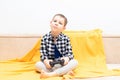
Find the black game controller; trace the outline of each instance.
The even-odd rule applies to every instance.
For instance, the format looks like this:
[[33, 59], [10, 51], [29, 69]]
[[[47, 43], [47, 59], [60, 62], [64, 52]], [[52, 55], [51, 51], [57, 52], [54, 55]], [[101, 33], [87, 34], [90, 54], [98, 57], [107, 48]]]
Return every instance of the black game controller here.
[[54, 67], [55, 64], [59, 64], [63, 66], [64, 64], [64, 59], [56, 59], [54, 60], [49, 63], [51, 67]]

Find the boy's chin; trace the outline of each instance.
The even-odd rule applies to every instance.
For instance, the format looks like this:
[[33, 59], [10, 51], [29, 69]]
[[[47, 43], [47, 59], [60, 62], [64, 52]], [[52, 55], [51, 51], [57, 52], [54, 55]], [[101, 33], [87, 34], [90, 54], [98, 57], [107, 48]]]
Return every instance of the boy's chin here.
[[59, 34], [59, 31], [54, 29], [55, 30], [50, 31], [57, 34], [58, 32]]

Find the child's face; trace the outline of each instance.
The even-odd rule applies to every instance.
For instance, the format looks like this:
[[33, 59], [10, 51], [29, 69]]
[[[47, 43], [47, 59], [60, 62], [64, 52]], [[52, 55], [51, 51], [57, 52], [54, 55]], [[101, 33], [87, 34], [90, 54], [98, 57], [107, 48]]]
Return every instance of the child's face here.
[[55, 33], [59, 33], [62, 32], [65, 28], [64, 24], [65, 26], [65, 19], [63, 17], [59, 16], [55, 16], [50, 23], [51, 31]]

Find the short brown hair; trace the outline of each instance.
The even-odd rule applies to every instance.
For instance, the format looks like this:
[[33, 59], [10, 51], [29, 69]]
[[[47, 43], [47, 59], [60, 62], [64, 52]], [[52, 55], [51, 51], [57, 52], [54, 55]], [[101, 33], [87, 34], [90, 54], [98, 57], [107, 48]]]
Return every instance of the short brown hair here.
[[66, 26], [68, 22], [67, 18], [62, 14], [55, 14], [53, 18], [56, 16], [60, 16], [60, 17], [64, 18], [65, 23], [64, 26]]

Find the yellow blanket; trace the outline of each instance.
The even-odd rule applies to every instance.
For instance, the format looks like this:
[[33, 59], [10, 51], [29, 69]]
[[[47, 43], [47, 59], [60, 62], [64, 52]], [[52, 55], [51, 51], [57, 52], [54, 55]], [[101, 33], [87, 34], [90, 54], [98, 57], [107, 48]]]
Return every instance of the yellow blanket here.
[[79, 62], [79, 63], [78, 67], [74, 70], [75, 74], [75, 76], [64, 75], [63, 77], [55, 77], [44, 79], [40, 79], [39, 76], [40, 74], [35, 71], [35, 67], [34, 66], [35, 62], [40, 60], [40, 55], [39, 51], [40, 47], [40, 43], [41, 37], [38, 41], [28, 53], [20, 59], [16, 59], [4, 61], [0, 61], [0, 79], [3, 80], [52, 80], [50, 79], [57, 80], [62, 80], [64, 78], [86, 78], [93, 77], [108, 76], [112, 76], [112, 75], [116, 76], [120, 76], [120, 69], [108, 70], [106, 64], [106, 59], [105, 55], [104, 50], [102, 39], [102, 31], [98, 29], [94, 30], [86, 31], [64, 31], [64, 33], [70, 37], [73, 50], [73, 52], [75, 57]]

